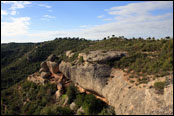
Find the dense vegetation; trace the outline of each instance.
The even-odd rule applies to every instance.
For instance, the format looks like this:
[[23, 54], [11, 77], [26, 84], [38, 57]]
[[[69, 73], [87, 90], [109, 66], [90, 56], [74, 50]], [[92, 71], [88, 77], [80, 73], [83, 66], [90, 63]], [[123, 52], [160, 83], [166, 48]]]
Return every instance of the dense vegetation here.
[[83, 49], [89, 45], [90, 41], [83, 40], [69, 39], [69, 40], [66, 38], [63, 39], [61, 38], [57, 39], [53, 40], [55, 41], [51, 41], [40, 43], [35, 43], [37, 44], [32, 43], [28, 43], [24, 44], [16, 43], [2, 44], [1, 47], [1, 89], [5, 89], [26, 78], [28, 75], [33, 73], [39, 69], [40, 63], [44, 60], [52, 53], [59, 55], [63, 54], [64, 52], [68, 50], [79, 51]]
[[[78, 109], [81, 105], [84, 108], [85, 114], [97, 114], [101, 112], [103, 112], [102, 109], [106, 109], [108, 106], [104, 103], [101, 101], [97, 99], [92, 95], [88, 95], [84, 93], [81, 93], [72, 85], [67, 88], [64, 95], [57, 101], [55, 95], [57, 88], [55, 84], [50, 84], [48, 83], [44, 85], [38, 85], [32, 82], [26, 81], [28, 80], [24, 80], [19, 83], [5, 90], [1, 91], [1, 97], [2, 95], [1, 102], [1, 114], [6, 115], [71, 115], [75, 114], [75, 111], [70, 110], [69, 105], [74, 101], [78, 104], [77, 107]], [[61, 102], [61, 100], [65, 99], [67, 96], [69, 100], [66, 106], [62, 107], [63, 106]], [[81, 95], [82, 96], [84, 97], [82, 99]]]
[[[80, 93], [75, 86], [71, 84], [67, 89], [66, 91], [66, 95], [67, 95], [69, 99], [68, 98], [68, 103], [71, 104], [73, 102], [77, 105], [76, 108], [77, 109], [81, 107], [84, 109], [84, 113], [83, 114], [87, 115], [91, 115], [102, 114], [102, 113], [106, 114], [110, 115], [108, 114], [114, 115], [115, 113], [113, 108], [102, 101], [98, 99], [96, 99], [96, 97], [94, 95], [90, 94]], [[111, 111], [109, 112], [104, 111], [102, 110], [107, 110], [106, 109]]]
[[[147, 83], [152, 74], [155, 78], [171, 74], [173, 74], [173, 39], [168, 37], [160, 39], [155, 39], [147, 38], [149, 39], [136, 38], [128, 39], [121, 37], [116, 37], [114, 36], [107, 39], [92, 41], [83, 39], [75, 38], [56, 38], [56, 40], [39, 43], [17, 43], [1, 44], [1, 110], [1, 114], [63, 114], [66, 112], [67, 114], [71, 114], [75, 113], [67, 107], [62, 108], [61, 106], [56, 104], [55, 97], [53, 93], [55, 93], [56, 89], [55, 85], [48, 84], [44, 86], [36, 85], [25, 80], [27, 76], [39, 70], [41, 62], [47, 58], [52, 53], [60, 56], [60, 60], [64, 60], [73, 61], [77, 59], [78, 53], [82, 52], [89, 53], [89, 51], [101, 49], [106, 51], [110, 50], [114, 50], [127, 51], [128, 55], [124, 57], [119, 60], [108, 62], [108, 64], [116, 68], [123, 69], [131, 74], [130, 79], [137, 78], [139, 83]], [[81, 106], [85, 109], [85, 114], [113, 114], [113, 109], [103, 105], [100, 108], [101, 101], [96, 100], [96, 98], [91, 95], [82, 94], [77, 92], [72, 85], [70, 86], [62, 97], [64, 100], [67, 96], [70, 98], [68, 102], [69, 104], [75, 102], [79, 108]], [[155, 84], [154, 87], [158, 92], [162, 93], [164, 88], [164, 84], [160, 82]], [[75, 54], [70, 58], [68, 60], [65, 56], [65, 51], [72, 50]], [[79, 59], [79, 63], [83, 63], [83, 57]], [[131, 80], [131, 83], [134, 83], [134, 80]], [[93, 111], [94, 107], [97, 110]], [[92, 102], [94, 104], [89, 104]], [[167, 81], [164, 83], [168, 83]]]
[[16, 85], [5, 90], [1, 91], [1, 97], [2, 95], [1, 102], [1, 114], [6, 114], [10, 115], [14, 114], [18, 115], [21, 114], [28, 115], [35, 114], [40, 114], [42, 110], [46, 107], [50, 106], [51, 104], [55, 103], [54, 94], [57, 89], [56, 85], [51, 84], [47, 84], [43, 86], [41, 85], [36, 85], [35, 83], [24, 80], [25, 81], [22, 81]]

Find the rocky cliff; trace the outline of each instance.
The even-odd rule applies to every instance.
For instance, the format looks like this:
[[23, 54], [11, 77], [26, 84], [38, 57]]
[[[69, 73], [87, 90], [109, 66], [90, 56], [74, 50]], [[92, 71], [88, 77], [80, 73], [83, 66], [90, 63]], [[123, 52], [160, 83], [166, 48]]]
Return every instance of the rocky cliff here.
[[[124, 52], [112, 51], [108, 52], [98, 51], [93, 51], [87, 54], [83, 53], [80, 53], [78, 58], [83, 57], [83, 63], [79, 64], [72, 65], [70, 62], [66, 62], [62, 61], [59, 65], [59, 69], [65, 76], [66, 77], [70, 79], [77, 85], [85, 89], [93, 92], [107, 99], [110, 105], [115, 107], [115, 110], [116, 114], [124, 115], [128, 115], [149, 114], [173, 114], [173, 84], [171, 84], [166, 88], [164, 90], [164, 94], [160, 95], [155, 92], [155, 89], [150, 87], [151, 85], [150, 83], [145, 86], [147, 87], [142, 87], [142, 88], [135, 86], [133, 86], [125, 79], [127, 74], [123, 71], [121, 70], [115, 69], [106, 64], [105, 62], [111, 60], [115, 59], [118, 60], [122, 57], [126, 55], [126, 53]], [[154, 80], [154, 82], [156, 81], [158, 80]]]
[[[157, 94], [155, 90], [152, 86], [157, 81], [161, 78], [159, 78], [150, 82], [145, 85], [140, 85], [136, 86], [131, 83], [127, 80], [128, 74], [120, 69], [115, 69], [106, 62], [111, 62], [114, 60], [118, 60], [123, 57], [126, 57], [127, 53], [120, 51], [92, 51], [87, 54], [85, 53], [79, 53], [77, 59], [73, 63], [69, 62], [61, 61], [60, 65], [54, 59], [59, 58], [54, 55], [50, 55], [47, 60], [41, 63], [41, 67], [40, 71], [28, 77], [28, 80], [32, 81], [36, 83], [45, 83], [45, 81], [52, 81], [57, 84], [58, 91], [56, 93], [57, 97], [61, 96], [61, 90], [62, 86], [66, 85], [70, 80], [74, 82], [76, 86], [97, 96], [101, 98], [110, 105], [114, 107], [116, 114], [123, 115], [132, 115], [155, 114], [173, 114], [173, 83], [168, 85], [164, 90], [164, 94]], [[73, 57], [74, 54], [69, 51], [66, 54], [67, 57]], [[80, 59], [82, 61], [79, 63]]]

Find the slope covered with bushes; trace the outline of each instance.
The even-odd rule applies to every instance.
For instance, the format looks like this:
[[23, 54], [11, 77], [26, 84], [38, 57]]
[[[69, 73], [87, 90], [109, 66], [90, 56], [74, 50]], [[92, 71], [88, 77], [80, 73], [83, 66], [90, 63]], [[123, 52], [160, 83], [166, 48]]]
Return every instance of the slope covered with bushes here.
[[[56, 40], [39, 43], [17, 43], [1, 44], [1, 110], [1, 114], [67, 114], [74, 114], [76, 113], [68, 108], [70, 107], [61, 107], [60, 104], [56, 104], [57, 102], [55, 98], [56, 85], [47, 84], [43, 86], [41, 85], [37, 85], [31, 82], [26, 81], [27, 76], [39, 70], [40, 66], [40, 63], [46, 59], [52, 53], [60, 57], [59, 61], [60, 60], [71, 61], [71, 62], [77, 59], [79, 53], [82, 52], [89, 53], [89, 51], [98, 50], [102, 50], [106, 51], [113, 50], [126, 51], [128, 55], [118, 60], [114, 60], [107, 62], [110, 66], [126, 71], [132, 75], [128, 78], [136, 78], [141, 83], [148, 83], [150, 76], [152, 75], [156, 78], [165, 76], [173, 73], [173, 38], [166, 38], [158, 40], [152, 39], [147, 39], [137, 38], [130, 39], [115, 37], [110, 37], [112, 38], [102, 40], [92, 41], [83, 39], [75, 38], [56, 38]], [[72, 102], [76, 102], [77, 108], [83, 107], [84, 111], [84, 114], [114, 114], [113, 110], [109, 107], [93, 96], [80, 93], [72, 86], [69, 86], [64, 94], [61, 98], [63, 101], [67, 97], [69, 98], [68, 102], [69, 106]], [[162, 93], [164, 86], [160, 83], [158, 83], [153, 86]], [[74, 54], [72, 57], [68, 58], [65, 55], [65, 51], [71, 50]], [[83, 58], [80, 58], [79, 63], [83, 63]], [[138, 77], [143, 76], [143, 79]]]

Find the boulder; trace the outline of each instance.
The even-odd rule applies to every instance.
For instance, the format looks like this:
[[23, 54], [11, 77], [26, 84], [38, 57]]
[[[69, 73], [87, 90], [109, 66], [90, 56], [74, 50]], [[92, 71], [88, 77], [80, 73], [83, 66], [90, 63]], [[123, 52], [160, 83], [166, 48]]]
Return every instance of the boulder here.
[[76, 105], [73, 101], [70, 105], [70, 109], [73, 110], [77, 109], [76, 108]]
[[47, 62], [48, 61], [54, 62], [57, 57], [55, 56], [57, 55], [52, 54], [47, 58]]
[[61, 90], [57, 90], [55, 94], [56, 95], [56, 99], [60, 99], [58, 98], [62, 95]]
[[57, 84], [57, 89], [60, 90], [62, 89], [62, 84], [60, 83]]
[[41, 72], [40, 76], [45, 79], [49, 77], [50, 76], [50, 72]]
[[33, 74], [28, 76], [27, 80], [30, 81], [31, 81], [37, 84], [41, 84], [44, 85], [46, 81], [46, 80], [39, 75], [40, 74], [36, 72], [36, 73]]
[[40, 66], [42, 71], [48, 72], [49, 70], [47, 66], [47, 64], [44, 60], [44, 62], [41, 62]]
[[46, 62], [47, 66], [52, 74], [57, 74], [55, 73], [59, 72], [59, 64], [55, 62], [48, 61]]
[[44, 68], [40, 68], [39, 73], [44, 72], [45, 72]]
[[84, 110], [82, 106], [77, 110], [77, 114], [76, 112], [77, 115], [84, 114]]
[[67, 57], [71, 57], [75, 54], [74, 53], [73, 54], [71, 50], [68, 51], [65, 52], [67, 53], [65, 53]]
[[55, 75], [58, 71], [59, 73], [59, 63], [55, 62], [55, 60], [57, 57], [53, 54], [52, 54], [47, 58], [48, 59], [40, 64], [41, 70], [40, 68], [39, 72], [49, 72], [53, 74], [54, 73]]

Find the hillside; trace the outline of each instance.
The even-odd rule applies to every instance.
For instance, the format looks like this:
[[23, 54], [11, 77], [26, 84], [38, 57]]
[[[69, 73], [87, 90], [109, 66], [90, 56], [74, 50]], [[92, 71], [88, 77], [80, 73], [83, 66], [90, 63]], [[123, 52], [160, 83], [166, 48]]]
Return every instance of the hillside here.
[[[2, 94], [1, 103], [1, 114], [72, 114], [76, 114], [78, 109], [69, 109], [70, 105], [75, 102], [79, 109], [82, 105], [85, 114], [104, 114], [102, 113], [114, 114], [111, 106], [113, 106], [116, 114], [139, 114], [141, 110], [137, 109], [132, 112], [132, 109], [125, 109], [125, 107], [130, 107], [125, 103], [120, 103], [125, 100], [138, 106], [131, 106], [138, 109], [139, 103], [134, 103], [133, 99], [130, 99], [131, 96], [136, 96], [141, 98], [142, 95], [147, 95], [147, 91], [149, 91], [148, 95], [151, 95], [151, 100], [159, 95], [162, 96], [160, 100], [167, 97], [171, 98], [169, 93], [174, 91], [170, 89], [173, 84], [173, 38], [166, 38], [158, 40], [152, 39], [146, 39], [138, 38], [128, 39], [120, 37], [111, 37], [108, 39], [93, 41], [76, 38], [56, 38], [56, 40], [39, 43], [17, 43], [1, 44], [1, 96]], [[36, 72], [38, 72], [42, 65], [50, 54], [54, 54], [59, 58], [55, 61], [58, 65], [59, 71], [67, 78], [72, 81], [72, 86], [65, 87], [64, 91], [59, 99], [57, 99], [55, 94], [58, 89], [55, 84], [48, 83], [44, 85], [37, 84], [28, 81], [28, 76]], [[120, 95], [111, 94], [120, 91], [119, 88], [131, 88], [119, 94], [126, 97], [119, 102], [122, 106], [118, 106], [118, 99], [113, 99], [113, 96], [118, 96]], [[156, 114], [156, 112], [148, 112], [150, 107], [150, 102], [145, 104], [148, 106], [143, 114]], [[86, 93], [80, 92], [74, 86], [77, 82], [79, 86], [87, 91]], [[95, 98], [94, 96], [101, 96], [108, 100], [107, 104], [102, 101]], [[63, 105], [66, 98], [70, 98], [75, 95], [75, 97], [65, 105]], [[158, 94], [154, 94], [149, 88], [154, 88]], [[74, 95], [69, 95], [68, 91], [76, 91]], [[113, 77], [114, 81], [109, 81], [108, 75]], [[102, 105], [95, 111], [91, 110], [100, 105]], [[163, 114], [170, 114], [171, 112], [163, 113], [165, 112], [159, 112]], [[116, 88], [109, 93], [108, 91], [115, 87]], [[83, 103], [79, 104], [79, 100], [84, 101]], [[55, 77], [54, 73], [50, 72], [53, 77]], [[118, 82], [116, 86], [112, 86], [116, 82]], [[89, 104], [94, 102], [94, 105], [90, 106]], [[154, 110], [156, 107], [156, 103], [154, 103]], [[138, 90], [139, 87], [145, 88]], [[118, 111], [119, 108], [123, 108], [122, 110]], [[117, 54], [118, 50], [121, 54]], [[95, 93], [93, 95], [87, 93]], [[93, 80], [88, 82], [88, 79]], [[165, 106], [167, 107], [171, 105], [170, 104]], [[111, 73], [116, 75], [110, 75]], [[138, 100], [142, 101], [144, 100], [140, 99]], [[145, 100], [146, 103], [149, 100]], [[103, 80], [105, 78], [108, 80]], [[120, 77], [122, 78], [115, 78]]]

